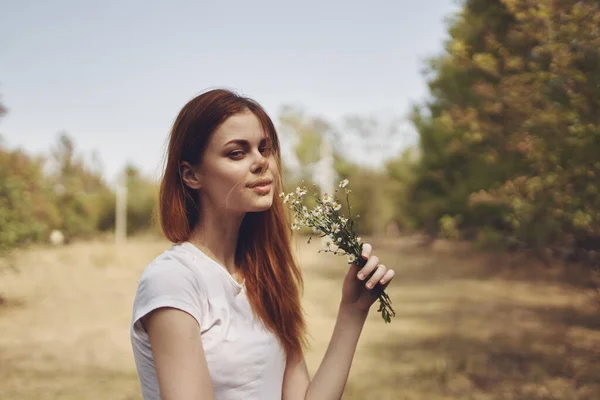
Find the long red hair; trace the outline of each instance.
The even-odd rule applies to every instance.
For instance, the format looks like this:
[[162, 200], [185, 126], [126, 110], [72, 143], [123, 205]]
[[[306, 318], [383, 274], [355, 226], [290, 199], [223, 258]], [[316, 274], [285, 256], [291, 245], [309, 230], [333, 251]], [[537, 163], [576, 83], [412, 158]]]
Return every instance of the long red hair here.
[[[281, 198], [275, 194], [272, 206], [265, 212], [247, 213], [241, 225], [236, 251], [236, 262], [240, 268], [249, 301], [254, 312], [270, 330], [274, 332], [289, 356], [300, 355], [305, 346], [306, 327], [301, 307], [300, 296], [303, 285], [302, 276], [291, 251], [291, 230]], [[159, 207], [160, 225], [166, 237], [174, 243], [186, 241], [199, 220], [199, 211], [196, 205], [197, 193], [184, 184], [180, 172], [180, 163], [186, 161], [193, 165], [199, 164], [211, 135], [229, 116], [248, 111], [252, 112], [259, 120], [269, 140], [278, 171], [282, 171], [282, 167], [279, 142], [273, 122], [261, 106], [253, 100], [223, 89], [215, 89], [199, 95], [186, 104], [177, 117], [170, 135], [165, 169], [160, 188]], [[284, 189], [280, 172], [275, 179], [274, 194]]]

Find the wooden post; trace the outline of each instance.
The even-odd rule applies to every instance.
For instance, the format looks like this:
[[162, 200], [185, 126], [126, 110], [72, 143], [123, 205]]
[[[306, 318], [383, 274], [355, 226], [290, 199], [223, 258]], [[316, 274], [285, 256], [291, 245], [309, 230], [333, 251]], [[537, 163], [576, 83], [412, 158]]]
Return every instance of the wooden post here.
[[126, 171], [123, 171], [120, 176], [117, 183], [116, 194], [115, 230], [115, 241], [116, 245], [123, 244], [126, 242], [127, 238], [127, 176]]
[[320, 147], [320, 161], [317, 176], [318, 182], [321, 189], [321, 194], [327, 193], [332, 197], [334, 194], [335, 186], [334, 182], [335, 178], [334, 161], [331, 146], [326, 135], [324, 135]]

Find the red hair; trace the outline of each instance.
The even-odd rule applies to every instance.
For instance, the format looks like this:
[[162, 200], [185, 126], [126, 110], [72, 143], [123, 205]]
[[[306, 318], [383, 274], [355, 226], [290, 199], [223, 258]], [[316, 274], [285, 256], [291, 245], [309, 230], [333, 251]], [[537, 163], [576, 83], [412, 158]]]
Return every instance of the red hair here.
[[[253, 311], [262, 321], [267, 328], [274, 332], [289, 356], [300, 355], [305, 345], [306, 327], [299, 297], [303, 286], [302, 276], [291, 252], [291, 230], [281, 198], [276, 195], [271, 206], [266, 212], [247, 213], [241, 225], [235, 256], [245, 283], [247, 295]], [[282, 171], [279, 142], [273, 122], [261, 106], [253, 100], [223, 89], [215, 89], [199, 95], [186, 104], [177, 117], [170, 135], [165, 169], [160, 188], [159, 211], [161, 228], [167, 238], [175, 243], [187, 241], [199, 218], [199, 211], [196, 205], [196, 192], [184, 185], [180, 172], [180, 165], [184, 160], [195, 166], [200, 162], [212, 133], [230, 116], [248, 111], [252, 112], [259, 120], [268, 138], [278, 170]], [[275, 178], [274, 193], [279, 193], [283, 188], [281, 173]]]

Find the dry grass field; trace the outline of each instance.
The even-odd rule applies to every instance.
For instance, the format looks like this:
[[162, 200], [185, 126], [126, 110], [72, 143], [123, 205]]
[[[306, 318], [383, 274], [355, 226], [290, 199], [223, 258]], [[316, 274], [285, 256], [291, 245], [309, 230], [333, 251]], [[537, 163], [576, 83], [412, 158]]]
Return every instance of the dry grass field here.
[[[363, 331], [344, 399], [408, 400], [475, 399], [600, 399], [600, 317], [598, 294], [583, 285], [580, 277], [533, 263], [525, 258], [476, 254], [462, 246], [444, 243], [425, 248], [417, 245], [416, 238], [373, 240], [376, 252], [385, 264], [397, 270], [396, 278], [389, 291], [398, 316], [386, 326], [374, 309]], [[128, 335], [131, 307], [138, 277], [145, 265], [169, 244], [156, 239], [138, 238], [119, 248], [104, 242], [75, 243], [61, 248], [37, 248], [15, 255], [15, 269], [2, 269], [0, 275], [0, 400], [108, 400], [132, 400], [141, 398]], [[309, 244], [299, 241], [298, 256], [305, 274], [304, 304], [311, 335], [311, 347], [306, 356], [312, 374], [316, 370], [329, 340], [339, 300], [345, 260], [326, 254], [317, 254], [319, 243]]]

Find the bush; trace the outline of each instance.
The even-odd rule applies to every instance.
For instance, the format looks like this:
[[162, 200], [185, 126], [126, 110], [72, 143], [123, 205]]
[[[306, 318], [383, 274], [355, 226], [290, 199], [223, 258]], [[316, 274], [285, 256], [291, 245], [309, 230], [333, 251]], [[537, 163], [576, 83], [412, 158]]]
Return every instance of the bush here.
[[[130, 164], [125, 169], [125, 173], [127, 177], [127, 234], [134, 234], [151, 230], [158, 230], [157, 209], [159, 188], [158, 184], [143, 176], [137, 168]], [[116, 202], [115, 195], [111, 193], [109, 197], [103, 199], [104, 207], [100, 216], [98, 224], [98, 229], [102, 231], [111, 231], [115, 229]]]
[[23, 246], [29, 243], [46, 239], [51, 229], [59, 225], [60, 217], [54, 193], [42, 173], [43, 158], [34, 159], [20, 150], [7, 150], [0, 147], [0, 255], [5, 255], [11, 248]]
[[[596, 249], [600, 243], [600, 161], [600, 122], [597, 111], [600, 107], [600, 31], [597, 27], [600, 16], [600, 9], [595, 2], [559, 2], [541, 11], [530, 2], [468, 0], [463, 3], [462, 10], [451, 22], [445, 53], [430, 61], [428, 74], [431, 97], [422, 108], [416, 108], [412, 118], [420, 137], [421, 156], [410, 196], [410, 208], [418, 224], [435, 234], [451, 225], [460, 230], [465, 237], [487, 243], [495, 241], [500, 234], [512, 248], [559, 249], [575, 254]], [[548, 36], [549, 25], [557, 28]], [[460, 224], [452, 224], [455, 218], [460, 218]]]

